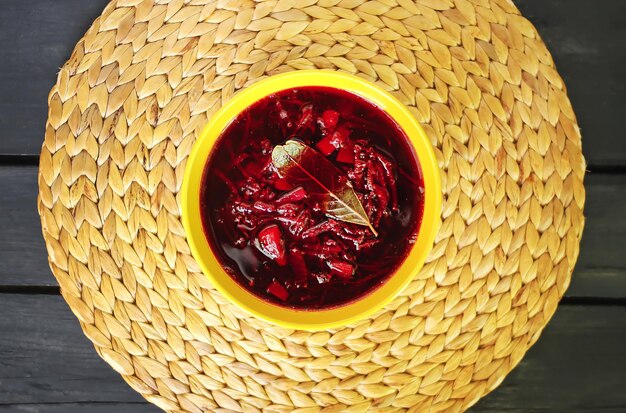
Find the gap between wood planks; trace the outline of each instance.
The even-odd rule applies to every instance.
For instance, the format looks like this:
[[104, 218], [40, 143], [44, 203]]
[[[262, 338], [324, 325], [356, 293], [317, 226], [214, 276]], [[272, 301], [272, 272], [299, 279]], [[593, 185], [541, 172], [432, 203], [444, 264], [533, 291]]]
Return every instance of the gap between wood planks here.
[[[39, 166], [39, 155], [14, 155], [0, 154], [0, 166]], [[626, 174], [626, 165], [599, 165], [589, 164], [586, 169], [587, 173], [621, 175]]]
[[[580, 305], [585, 306], [626, 306], [626, 297], [570, 297], [564, 296], [559, 303], [561, 305], [572, 305], [576, 306]], [[60, 286], [31, 286], [9, 285], [5, 285], [0, 287], [0, 294], [36, 295], [60, 295]]]
[[[589, 297], [579, 293], [580, 288], [574, 288], [568, 296], [562, 300], [562, 305], [617, 306], [626, 306], [626, 295], [622, 294], [598, 294], [598, 291], [590, 291]], [[15, 281], [20, 279], [19, 273], [14, 277], [8, 277], [4, 285], [0, 285], [0, 293], [8, 294], [39, 295], [60, 295], [58, 285], [27, 285], [21, 285]], [[28, 170], [34, 180], [36, 178], [36, 166], [40, 157], [33, 155], [0, 155], [0, 167], [12, 168], [16, 171]], [[590, 166], [586, 169], [592, 171], [588, 176], [602, 177], [606, 179], [612, 176], [621, 180], [626, 173], [626, 165], [624, 166]], [[16, 206], [5, 205], [5, 212], [11, 213], [11, 208]], [[11, 270], [7, 267], [4, 272], [4, 276], [9, 276]], [[582, 275], [588, 278], [590, 274], [582, 269]], [[600, 268], [591, 269], [591, 273], [598, 272]], [[41, 265], [42, 271], [45, 264], [42, 256]], [[45, 254], [45, 249], [41, 246], [40, 253]], [[592, 237], [587, 240], [592, 243], [596, 238]], [[34, 190], [34, 185], [29, 189], [23, 189], [27, 191]], [[32, 219], [36, 219], [36, 213], [32, 213]], [[11, 179], [10, 175], [4, 179]]]

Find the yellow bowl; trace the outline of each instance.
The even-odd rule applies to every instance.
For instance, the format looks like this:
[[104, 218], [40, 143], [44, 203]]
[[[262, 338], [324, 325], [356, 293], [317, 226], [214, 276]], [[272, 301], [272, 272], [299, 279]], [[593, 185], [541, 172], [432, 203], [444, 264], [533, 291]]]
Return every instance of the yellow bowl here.
[[[418, 273], [431, 249], [441, 221], [441, 187], [439, 170], [432, 147], [424, 131], [405, 106], [388, 93], [374, 85], [358, 77], [337, 72], [312, 70], [288, 72], [264, 79], [240, 91], [212, 117], [194, 146], [187, 162], [182, 189], [182, 220], [193, 256], [217, 290], [240, 308], [257, 317], [284, 327], [307, 330], [320, 330], [344, 326], [374, 313], [392, 300]], [[425, 194], [423, 217], [416, 241], [405, 260], [394, 274], [382, 285], [365, 296], [347, 304], [329, 309], [315, 310], [289, 309], [275, 305], [261, 299], [242, 287], [223, 269], [211, 248], [203, 230], [200, 206], [200, 194], [203, 172], [214, 143], [231, 121], [242, 111], [264, 97], [282, 90], [305, 86], [324, 86], [345, 90], [362, 97], [384, 110], [401, 126], [413, 147], [423, 174]]]

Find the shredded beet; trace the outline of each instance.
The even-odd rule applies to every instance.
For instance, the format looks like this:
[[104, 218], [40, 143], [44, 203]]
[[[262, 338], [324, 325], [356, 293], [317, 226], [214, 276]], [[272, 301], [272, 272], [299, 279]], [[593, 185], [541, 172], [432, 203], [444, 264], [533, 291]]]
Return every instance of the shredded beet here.
[[[423, 184], [417, 161], [404, 133], [385, 112], [360, 97], [332, 88], [306, 87], [283, 91], [255, 103], [233, 121], [217, 141], [205, 170], [201, 198], [204, 229], [214, 252], [228, 273], [243, 286], [264, 299], [282, 306], [310, 309], [331, 307], [347, 303], [368, 293], [385, 281], [403, 261], [414, 242], [420, 223], [423, 206]], [[328, 158], [349, 180], [378, 236], [367, 227], [331, 218], [324, 213], [324, 207], [301, 186], [293, 186], [279, 176], [272, 163], [271, 154], [274, 147], [294, 137]]]

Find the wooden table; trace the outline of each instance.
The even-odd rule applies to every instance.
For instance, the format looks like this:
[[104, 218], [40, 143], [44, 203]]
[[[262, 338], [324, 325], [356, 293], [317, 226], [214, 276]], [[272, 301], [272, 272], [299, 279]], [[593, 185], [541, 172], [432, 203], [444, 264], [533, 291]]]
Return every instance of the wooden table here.
[[[626, 115], [626, 50], [621, 39], [626, 38], [626, 2], [622, 0], [514, 0], [522, 11], [536, 26], [552, 51], [560, 72], [565, 80], [582, 129], [585, 155], [588, 163], [586, 216], [587, 220], [580, 256], [571, 285], [554, 318], [539, 341], [502, 385], [472, 409], [477, 412], [584, 411], [621, 412], [626, 410], [626, 353], [623, 349], [626, 332], [626, 141], [621, 123]], [[36, 207], [38, 154], [42, 143], [47, 110], [46, 97], [58, 69], [68, 57], [72, 48], [108, 0], [4, 0], [0, 5], [0, 179], [0, 412], [157, 412], [157, 408], [146, 403], [105, 363], [99, 359], [71, 312], [60, 296], [58, 286], [48, 267]]]

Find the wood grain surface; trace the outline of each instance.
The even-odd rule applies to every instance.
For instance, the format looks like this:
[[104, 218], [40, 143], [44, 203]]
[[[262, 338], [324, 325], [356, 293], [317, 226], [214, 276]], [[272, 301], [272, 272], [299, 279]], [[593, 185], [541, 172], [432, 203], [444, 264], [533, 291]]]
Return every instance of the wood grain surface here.
[[626, 165], [626, 141], [616, 132], [621, 130], [623, 115], [626, 111], [626, 101], [623, 97], [626, 90], [626, 51], [622, 39], [626, 37], [626, 3], [622, 0], [600, 0], [591, 2], [584, 0], [513, 0], [523, 15], [533, 23], [539, 32], [552, 54], [559, 72], [568, 87], [568, 94], [578, 119], [583, 136], [583, 151], [592, 172], [606, 165]]
[[[124, 383], [120, 376], [99, 359], [91, 345], [83, 335], [73, 315], [60, 296], [43, 295], [0, 294], [0, 314], [10, 314], [10, 317], [0, 317], [0, 331], [12, 331], [0, 337], [0, 412], [157, 412], [157, 408], [142, 403], [142, 399]], [[471, 411], [478, 412], [510, 412], [554, 411], [617, 412], [626, 410], [626, 393], [618, 391], [626, 380], [626, 352], [621, 351], [621, 344], [626, 338], [626, 308], [619, 306], [592, 306], [562, 305], [538, 342], [498, 389], [479, 402]]]
[[0, 413], [94, 413], [157, 413], [161, 410], [145, 402], [129, 403], [103, 402], [78, 402], [76, 403], [60, 403], [48, 404], [44, 403], [26, 404], [14, 404], [0, 405]]
[[[514, 0], [522, 12], [537, 28], [548, 46], [565, 81], [583, 133], [584, 150], [591, 173], [587, 175], [586, 227], [581, 247], [581, 255], [565, 300], [541, 338], [499, 388], [472, 408], [474, 412], [537, 412], [542, 411], [595, 412], [626, 412], [626, 353], [621, 351], [626, 335], [626, 217], [626, 141], [623, 137], [621, 124], [626, 108], [623, 97], [626, 86], [626, 52], [621, 39], [626, 37], [626, 2], [622, 0]], [[36, 164], [42, 141], [47, 109], [46, 98], [59, 68], [67, 59], [74, 45], [106, 4], [106, 0], [3, 0], [0, 15], [0, 218], [0, 406], [0, 412], [93, 413], [116, 412], [158, 412], [157, 408], [147, 403], [124, 383], [120, 376], [98, 357], [66, 304], [58, 294], [57, 285], [49, 270], [36, 207]]]
[[[622, 98], [626, 88], [626, 51], [620, 39], [626, 37], [626, 8], [623, 0], [601, 0], [594, 2], [583, 0], [515, 0], [516, 4], [538, 29], [553, 55], [560, 73], [568, 86], [568, 92], [582, 128], [585, 144], [583, 149], [589, 164], [595, 167], [614, 166], [626, 166], [626, 142], [618, 133], [623, 115], [626, 111], [626, 101]], [[105, 6], [108, 0], [28, 0], [28, 8], [22, 0], [3, 0], [0, 16], [0, 31], [7, 34], [0, 37], [0, 49], [4, 55], [0, 62], [0, 114], [0, 155], [39, 155], [47, 110], [46, 97], [55, 80], [58, 70], [68, 58], [74, 45]]]
[[2, 54], [0, 61], [0, 126], [0, 155], [38, 155], [40, 151], [47, 114], [47, 95], [55, 81], [59, 69], [68, 58], [75, 44], [82, 36], [107, 3], [107, 0], [27, 0], [3, 0], [0, 15], [0, 50]]
[[[626, 238], [626, 221], [623, 217], [626, 206], [626, 175], [614, 175], [589, 173], [586, 179], [587, 201], [585, 213], [587, 220], [581, 248], [581, 252], [567, 297], [599, 297], [626, 298], [626, 264], [623, 254], [617, 254], [615, 250]], [[48, 267], [45, 248], [41, 234], [41, 228], [35, 205], [37, 190], [36, 176], [37, 168], [30, 166], [0, 166], [0, 228], [4, 229], [0, 234], [0, 286], [56, 286], [57, 284]]]

